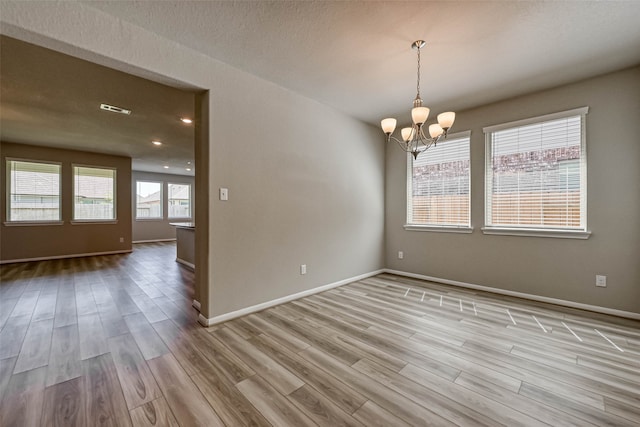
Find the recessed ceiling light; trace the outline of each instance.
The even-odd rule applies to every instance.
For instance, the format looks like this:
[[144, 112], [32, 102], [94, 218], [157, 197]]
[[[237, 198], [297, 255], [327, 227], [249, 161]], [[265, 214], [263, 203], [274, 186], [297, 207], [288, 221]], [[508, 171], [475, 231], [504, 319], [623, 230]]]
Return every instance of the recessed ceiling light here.
[[131, 114], [131, 110], [126, 109], [121, 107], [114, 106], [106, 104], [100, 104], [100, 109], [111, 112], [129, 115]]
[[155, 140], [151, 142], [155, 145], [158, 146], [162, 145], [162, 142]]
[[186, 168], [186, 171], [190, 171], [193, 169], [190, 168]]
[[194, 121], [193, 120], [185, 117], [180, 118], [181, 121], [186, 124], [190, 124]]
[[169, 166], [167, 165], [162, 166], [166, 169], [169, 169]]
[[191, 165], [191, 162], [189, 161], [186, 163], [189, 165]]

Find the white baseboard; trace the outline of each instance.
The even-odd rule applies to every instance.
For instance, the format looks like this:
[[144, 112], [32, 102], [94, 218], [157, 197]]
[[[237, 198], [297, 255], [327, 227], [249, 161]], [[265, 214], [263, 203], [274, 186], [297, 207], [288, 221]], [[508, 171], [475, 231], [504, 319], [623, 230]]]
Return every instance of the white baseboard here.
[[201, 311], [201, 303], [198, 301], [194, 299], [192, 302], [192, 306], [199, 312]]
[[194, 264], [184, 260], [176, 257], [176, 262], [177, 262], [189, 268], [194, 271], [195, 271], [195, 266]]
[[158, 239], [144, 240], [140, 240], [132, 241], [133, 244], [146, 243], [165, 242], [176, 241], [176, 238], [168, 238], [164, 239]]
[[383, 272], [398, 275], [418, 279], [472, 289], [505, 295], [542, 302], [549, 303], [574, 308], [631, 319], [640, 320], [640, 313], [629, 312], [615, 309], [553, 298], [496, 288], [434, 277], [385, 268]]
[[211, 318], [207, 318], [200, 313], [197, 321], [204, 326], [210, 326], [230, 320], [288, 302], [318, 293], [337, 287], [356, 281], [364, 279], [385, 272], [381, 269], [328, 284], [304, 291], [269, 301], [245, 308], [220, 315]]
[[3, 260], [0, 261], [0, 264], [18, 263], [25, 262], [39, 261], [61, 259], [73, 258], [93, 256], [110, 255], [126, 253], [130, 253], [133, 251], [130, 249], [124, 250], [101, 252], [85, 253], [64, 255], [60, 255], [43, 257], [25, 258], [21, 259]]

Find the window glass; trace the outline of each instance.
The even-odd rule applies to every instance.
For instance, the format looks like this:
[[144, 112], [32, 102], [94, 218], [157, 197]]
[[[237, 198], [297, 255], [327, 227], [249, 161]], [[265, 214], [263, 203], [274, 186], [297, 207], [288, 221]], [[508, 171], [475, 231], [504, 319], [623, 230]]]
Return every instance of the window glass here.
[[191, 186], [188, 184], [176, 184], [168, 183], [168, 214], [169, 218], [191, 218]]
[[8, 221], [26, 221], [30, 222], [43, 221], [61, 221], [61, 212], [60, 208], [61, 202], [60, 184], [61, 164], [56, 164], [27, 161], [7, 160], [7, 169], [9, 185], [8, 210], [7, 215]]
[[113, 169], [79, 166], [74, 166], [74, 220], [115, 220], [115, 179], [116, 171]]
[[137, 181], [136, 186], [136, 219], [158, 219], [163, 217], [162, 210], [162, 183], [158, 182]]

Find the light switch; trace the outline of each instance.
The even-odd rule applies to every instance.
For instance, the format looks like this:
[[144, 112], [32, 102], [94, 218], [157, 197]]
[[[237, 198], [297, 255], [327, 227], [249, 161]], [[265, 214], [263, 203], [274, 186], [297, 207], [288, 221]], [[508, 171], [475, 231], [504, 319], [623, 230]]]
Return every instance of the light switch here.
[[227, 201], [228, 199], [228, 189], [226, 188], [220, 188], [219, 191], [219, 197], [221, 201]]

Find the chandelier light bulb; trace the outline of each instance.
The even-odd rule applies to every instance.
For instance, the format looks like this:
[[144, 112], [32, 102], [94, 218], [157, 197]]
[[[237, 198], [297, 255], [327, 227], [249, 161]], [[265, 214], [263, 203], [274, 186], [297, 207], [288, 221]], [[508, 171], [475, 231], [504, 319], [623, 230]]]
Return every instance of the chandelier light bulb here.
[[431, 138], [435, 139], [442, 135], [444, 132], [443, 128], [438, 124], [431, 124], [429, 127], [429, 133], [431, 137]]
[[429, 115], [430, 109], [426, 107], [414, 107], [411, 112], [413, 122], [417, 125], [421, 125], [425, 123]]
[[406, 142], [407, 142], [413, 139], [414, 133], [414, 129], [410, 127], [408, 127], [401, 129], [401, 131], [402, 139]]
[[442, 129], [448, 130], [453, 124], [455, 120], [455, 113], [453, 112], [445, 112], [443, 113], [442, 113], [437, 116], [438, 122], [438, 123]]
[[394, 132], [395, 128], [396, 128], [397, 120], [394, 118], [386, 118], [381, 121], [381, 126], [384, 133], [389, 135]]

